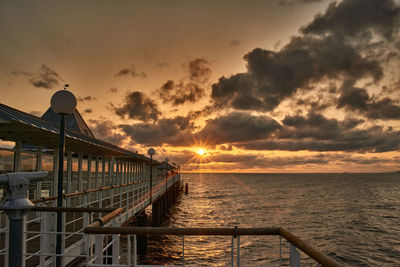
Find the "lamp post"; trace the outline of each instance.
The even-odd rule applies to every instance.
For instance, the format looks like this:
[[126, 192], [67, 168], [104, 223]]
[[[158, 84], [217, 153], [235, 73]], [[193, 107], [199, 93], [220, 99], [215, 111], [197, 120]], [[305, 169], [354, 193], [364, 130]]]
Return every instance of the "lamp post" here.
[[[65, 115], [72, 114], [77, 104], [76, 97], [70, 92], [65, 89], [69, 86], [66, 84], [63, 90], [57, 91], [52, 97], [50, 102], [52, 110], [56, 113], [60, 115], [60, 131], [59, 154], [58, 183], [57, 207], [62, 207], [63, 195], [63, 170], [64, 164], [65, 142]], [[57, 211], [57, 227], [56, 252], [57, 255], [56, 260], [56, 266], [61, 267], [62, 261], [62, 255], [61, 257], [62, 249], [62, 220], [63, 220], [61, 211]]]
[[165, 181], [166, 188], [165, 186], [166, 190], [165, 192], [167, 192], [167, 188], [168, 188], [167, 184], [168, 170], [168, 165], [169, 159], [167, 156], [165, 159], [165, 175], [166, 181], [165, 179], [166, 183]]
[[153, 188], [152, 183], [152, 157], [155, 153], [155, 149], [154, 148], [150, 148], [148, 149], [148, 153], [150, 156], [150, 204], [152, 204], [152, 186]]
[[[174, 162], [172, 162], [171, 165], [175, 167], [176, 167], [176, 163]], [[173, 179], [173, 183], [175, 183], [175, 175], [173, 176], [174, 178]], [[174, 171], [175, 171], [175, 170], [174, 169]]]

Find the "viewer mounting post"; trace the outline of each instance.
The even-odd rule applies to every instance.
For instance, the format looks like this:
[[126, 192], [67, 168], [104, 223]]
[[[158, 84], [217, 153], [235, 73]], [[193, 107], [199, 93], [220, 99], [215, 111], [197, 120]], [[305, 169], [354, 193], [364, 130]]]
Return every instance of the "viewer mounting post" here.
[[7, 194], [5, 201], [0, 205], [0, 209], [4, 211], [9, 218], [9, 233], [10, 237], [8, 246], [9, 250], [9, 267], [24, 267], [25, 265], [23, 246], [24, 239], [23, 236], [24, 235], [23, 231], [24, 217], [30, 209], [34, 208], [34, 204], [27, 198], [27, 193], [30, 182], [39, 181], [43, 179], [48, 173], [46, 170], [41, 172], [25, 172], [11, 173], [0, 175], [0, 185], [6, 188]]
[[[51, 108], [55, 113], [60, 115], [60, 132], [59, 155], [58, 182], [57, 193], [57, 207], [62, 207], [63, 197], [63, 169], [64, 165], [65, 143], [65, 132], [66, 128], [65, 123], [65, 118], [67, 114], [72, 114], [75, 109], [77, 102], [75, 96], [71, 92], [66, 90], [69, 85], [65, 83], [64, 89], [56, 92], [51, 99]], [[57, 255], [56, 260], [56, 267], [62, 267], [62, 228], [63, 230], [62, 223], [63, 219], [62, 216], [62, 212], [58, 210], [57, 215], [57, 229], [56, 252]]]

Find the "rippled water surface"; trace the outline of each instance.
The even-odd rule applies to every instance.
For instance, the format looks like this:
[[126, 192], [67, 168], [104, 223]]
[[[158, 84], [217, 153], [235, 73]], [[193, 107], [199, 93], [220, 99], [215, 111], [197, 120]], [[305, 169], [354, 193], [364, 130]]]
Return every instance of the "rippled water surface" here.
[[[184, 179], [189, 185], [189, 195], [182, 195], [177, 205], [172, 209], [171, 216], [165, 224], [170, 227], [276, 227], [283, 226], [319, 250], [351, 266], [400, 266], [400, 175], [392, 173], [378, 174], [344, 174], [183, 174]], [[230, 264], [230, 237], [186, 237], [185, 242], [186, 264], [213, 265], [221, 265]], [[251, 265], [272, 264], [279, 264], [279, 237], [241, 237], [241, 264]], [[169, 255], [171, 263], [180, 261], [182, 254], [182, 240], [178, 237], [163, 237], [157, 242], [151, 241], [150, 245], [155, 263], [158, 256]], [[284, 242], [283, 253], [287, 257], [288, 247]], [[306, 265], [314, 265], [313, 261], [305, 259]], [[164, 243], [163, 248], [158, 245], [160, 241]]]

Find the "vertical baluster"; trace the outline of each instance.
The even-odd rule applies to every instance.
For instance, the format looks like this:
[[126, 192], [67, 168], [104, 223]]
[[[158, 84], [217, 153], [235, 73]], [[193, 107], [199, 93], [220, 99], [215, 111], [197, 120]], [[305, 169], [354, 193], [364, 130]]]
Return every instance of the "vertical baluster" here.
[[103, 264], [103, 235], [99, 234], [96, 234], [95, 237], [95, 259], [94, 263], [99, 264]]
[[279, 266], [282, 266], [282, 236], [279, 236], [279, 244], [280, 242], [279, 247]]
[[[119, 263], [120, 244], [120, 236], [118, 235], [112, 235], [113, 244], [112, 247], [112, 264], [118, 265]], [[117, 220], [115, 219], [113, 219], [113, 223], [112, 223], [114, 227], [118, 227], [119, 226]]]
[[240, 235], [238, 235], [237, 238], [237, 267], [240, 267]]
[[136, 235], [133, 235], [133, 267], [136, 267], [137, 263], [137, 239]]
[[234, 267], [234, 237], [232, 234], [231, 241], [231, 266]]
[[182, 235], [182, 263], [183, 267], [185, 266], [185, 242], [184, 235]]
[[127, 235], [127, 263], [128, 267], [131, 265], [131, 255], [132, 257], [131, 252], [131, 235]]

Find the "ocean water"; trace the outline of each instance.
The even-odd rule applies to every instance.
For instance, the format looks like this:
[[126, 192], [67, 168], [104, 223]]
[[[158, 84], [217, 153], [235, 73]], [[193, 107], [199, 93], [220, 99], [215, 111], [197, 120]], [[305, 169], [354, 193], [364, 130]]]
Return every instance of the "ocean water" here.
[[[369, 174], [357, 174], [344, 173], [340, 174], [183, 174], [184, 181], [189, 184], [189, 195], [182, 194], [178, 202], [165, 222], [166, 227], [284, 227], [317, 249], [350, 266], [400, 266], [400, 175], [395, 173]], [[208, 265], [229, 265], [231, 237], [185, 237], [185, 264]], [[268, 265], [279, 264], [279, 236], [257, 237], [245, 237], [241, 238], [241, 265]], [[149, 244], [149, 261], [153, 263], [171, 264], [180, 262], [182, 255], [182, 241], [180, 237], [170, 236], [166, 237], [151, 237]], [[287, 242], [283, 242], [284, 264], [287, 259], [289, 250]], [[316, 266], [315, 262], [305, 256], [303, 262], [307, 266]]]

